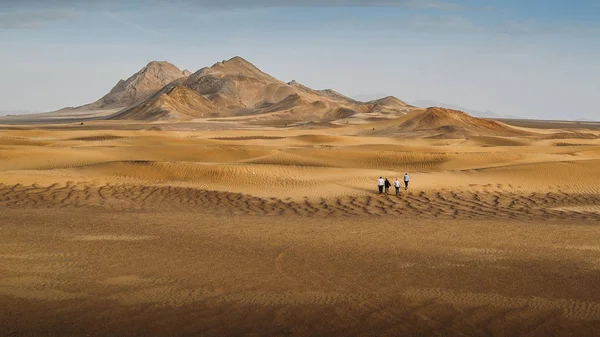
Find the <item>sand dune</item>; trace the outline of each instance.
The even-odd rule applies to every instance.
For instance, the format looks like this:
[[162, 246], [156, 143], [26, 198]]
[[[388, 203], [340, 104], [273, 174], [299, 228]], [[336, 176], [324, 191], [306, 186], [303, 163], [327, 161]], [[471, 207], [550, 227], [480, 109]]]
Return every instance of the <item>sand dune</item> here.
[[406, 137], [449, 138], [468, 138], [474, 136], [510, 137], [519, 136], [527, 136], [526, 132], [511, 127], [500, 122], [486, 119], [472, 117], [463, 112], [444, 108], [432, 107], [434, 108], [428, 108], [423, 111], [416, 111], [410, 117], [403, 119], [399, 119], [388, 123], [382, 128], [378, 128], [366, 134], [372, 134], [386, 136], [402, 135]]
[[[0, 301], [0, 335], [35, 336], [293, 335], [376, 336], [597, 336], [600, 332], [600, 296], [596, 288], [600, 270], [600, 140], [592, 137], [551, 138], [560, 128], [538, 130], [473, 119], [456, 112], [415, 111], [392, 120], [324, 128], [254, 126], [243, 122], [198, 122], [192, 113], [186, 123], [102, 121], [87, 124], [17, 125], [0, 128]], [[165, 113], [166, 118], [183, 118], [158, 104], [180, 104], [189, 94], [189, 107], [204, 103], [202, 96], [189, 88], [176, 86], [146, 100], [148, 109], [122, 112]], [[398, 196], [376, 194], [375, 180], [380, 176], [392, 179], [411, 174], [411, 185]], [[457, 139], [435, 138], [439, 125], [458, 124], [464, 132]], [[236, 70], [266, 81], [272, 79], [240, 64]], [[315, 93], [334, 102], [348, 99], [331, 91]], [[218, 65], [208, 72], [228, 72], [228, 65]], [[596, 134], [595, 130], [578, 130], [582, 133]]]
[[[33, 207], [40, 208], [68, 207], [85, 208], [105, 208], [111, 210], [139, 209], [158, 210], [176, 209], [180, 210], [209, 209], [215, 214], [277, 215], [329, 217], [392, 215], [426, 218], [491, 220], [495, 219], [540, 220], [564, 219], [575, 220], [600, 220], [600, 214], [596, 209], [600, 201], [600, 196], [596, 193], [579, 194], [575, 193], [554, 192], [521, 194], [503, 189], [491, 189], [478, 192], [472, 189], [456, 192], [443, 190], [427, 192], [406, 192], [400, 197], [348, 196], [297, 201], [288, 199], [262, 198], [239, 193], [211, 191], [180, 187], [127, 185], [100, 185], [67, 183], [48, 186], [34, 185], [0, 185], [0, 204], [7, 208]], [[115, 237], [111, 240], [136, 240], [128, 237]], [[91, 238], [80, 237], [81, 240], [95, 240]]]

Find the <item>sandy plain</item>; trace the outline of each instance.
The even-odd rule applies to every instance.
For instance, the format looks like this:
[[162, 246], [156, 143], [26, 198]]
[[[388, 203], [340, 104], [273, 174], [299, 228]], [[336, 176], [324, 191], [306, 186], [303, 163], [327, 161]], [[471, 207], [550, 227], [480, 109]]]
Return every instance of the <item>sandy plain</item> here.
[[[0, 330], [1, 336], [359, 336], [600, 336], [600, 139], [568, 137], [569, 125], [547, 123], [527, 137], [472, 137], [468, 139], [414, 139], [369, 135], [372, 125], [288, 129], [223, 123], [147, 125], [88, 121], [84, 124], [6, 125], [0, 128]], [[412, 187], [399, 196], [375, 194], [375, 181], [380, 175], [393, 179], [409, 171]], [[591, 127], [587, 134], [600, 135], [600, 131]]]

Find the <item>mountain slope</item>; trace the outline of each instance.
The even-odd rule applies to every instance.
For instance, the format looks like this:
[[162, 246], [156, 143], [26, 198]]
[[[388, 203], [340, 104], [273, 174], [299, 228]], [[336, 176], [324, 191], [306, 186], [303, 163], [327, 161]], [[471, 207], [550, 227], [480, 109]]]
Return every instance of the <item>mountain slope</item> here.
[[109, 119], [144, 120], [179, 120], [197, 118], [210, 117], [215, 108], [212, 102], [190, 89], [182, 85], [182, 80], [176, 80], [139, 104], [131, 108], [127, 108], [109, 117]]
[[364, 104], [364, 107], [368, 108], [367, 112], [372, 113], [378, 112], [379, 113], [393, 113], [396, 111], [412, 107], [404, 102], [392, 96], [389, 96], [384, 98], [376, 100], [371, 101]]
[[[390, 118], [405, 114], [411, 107], [398, 99], [391, 97], [365, 103], [357, 101], [331, 90], [315, 90], [293, 81], [286, 83], [265, 73], [241, 57], [235, 57], [229, 60], [217, 63], [210, 67], [203, 68], [178, 82], [180, 86], [187, 88], [205, 99], [203, 101], [187, 92], [181, 96], [194, 103], [192, 104], [175, 102], [181, 98], [162, 92], [174, 101], [165, 104], [166, 96], [152, 95], [149, 100], [141, 102], [127, 109], [127, 113], [118, 113], [112, 117], [116, 119], [146, 119], [151, 120], [172, 119], [176, 116], [185, 119], [208, 117], [226, 117], [249, 118], [256, 120], [280, 120], [288, 122], [332, 121], [359, 116], [363, 118]], [[191, 112], [197, 106], [198, 113]], [[186, 92], [180, 88], [178, 92]]]
[[183, 71], [172, 64], [165, 61], [152, 61], [138, 72], [130, 77], [126, 80], [120, 80], [112, 89], [109, 93], [93, 103], [75, 108], [75, 110], [87, 111], [92, 110], [103, 110], [125, 108], [141, 102], [157, 92], [170, 83], [178, 79], [189, 76], [189, 71], [185, 70]]
[[218, 108], [232, 110], [255, 109], [279, 102], [287, 97], [297, 93], [294, 89], [285, 83], [274, 78], [263, 72], [247, 61], [238, 56], [229, 60], [217, 63], [209, 68], [204, 68], [193, 74], [185, 81], [184, 85], [213, 101]]

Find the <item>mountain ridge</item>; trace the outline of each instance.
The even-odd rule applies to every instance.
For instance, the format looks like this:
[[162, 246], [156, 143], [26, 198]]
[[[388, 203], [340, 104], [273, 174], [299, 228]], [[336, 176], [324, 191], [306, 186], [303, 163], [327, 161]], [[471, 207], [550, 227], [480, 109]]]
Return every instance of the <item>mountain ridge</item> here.
[[[143, 101], [129, 107], [112, 116], [111, 119], [127, 119], [168, 120], [204, 118], [208, 115], [212, 118], [237, 117], [242, 118], [246, 117], [262, 120], [284, 120], [289, 122], [316, 121], [332, 121], [365, 115], [370, 118], [390, 118], [404, 114], [412, 107], [397, 98], [388, 97], [368, 102], [359, 102], [331, 89], [316, 90], [293, 81], [287, 83], [264, 72], [242, 57], [236, 56], [230, 59], [218, 62], [209, 67], [202, 68], [188, 76], [177, 80], [178, 84], [189, 89], [202, 97], [202, 99], [183, 89], [179, 89], [179, 98], [186, 102], [182, 105], [174, 101], [166, 105], [167, 97], [174, 98], [167, 90], [160, 95], [151, 95], [148, 99], [154, 102]], [[199, 114], [193, 113], [194, 109], [203, 112]], [[213, 111], [206, 111], [210, 107]]]
[[166, 61], [150, 61], [148, 64], [125, 80], [120, 79], [114, 87], [105, 95], [96, 101], [88, 104], [72, 108], [65, 108], [58, 111], [70, 110], [87, 111], [117, 109], [124, 108], [139, 103], [152, 95], [170, 83], [177, 79], [188, 76], [189, 71], [185, 70], [181, 70], [174, 65]]

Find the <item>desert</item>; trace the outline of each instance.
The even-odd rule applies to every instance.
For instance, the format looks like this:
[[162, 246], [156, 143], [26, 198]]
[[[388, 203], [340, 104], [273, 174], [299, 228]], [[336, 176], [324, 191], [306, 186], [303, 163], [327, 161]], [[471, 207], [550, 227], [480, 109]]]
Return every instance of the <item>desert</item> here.
[[[439, 107], [417, 108], [393, 96], [362, 102], [329, 89], [319, 90], [274, 78], [239, 56], [190, 73], [163, 61], [150, 63], [128, 79], [119, 81], [109, 93], [94, 103], [53, 112], [0, 118], [0, 336], [562, 336], [598, 336], [600, 330], [600, 123], [477, 118], [463, 112]], [[377, 178], [402, 179], [406, 172], [411, 176], [409, 189], [379, 195]]]

